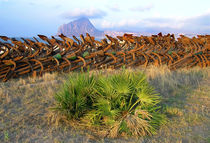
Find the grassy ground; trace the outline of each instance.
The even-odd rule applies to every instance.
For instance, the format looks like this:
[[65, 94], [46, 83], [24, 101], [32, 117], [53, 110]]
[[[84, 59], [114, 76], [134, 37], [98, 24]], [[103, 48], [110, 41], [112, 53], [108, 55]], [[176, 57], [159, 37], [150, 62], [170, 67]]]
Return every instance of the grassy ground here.
[[[68, 74], [62, 74], [54, 73], [52, 74], [46, 74], [41, 78], [34, 79], [30, 78], [18, 79], [13, 79], [6, 83], [0, 83], [0, 142], [44, 142], [48, 143], [56, 142], [54, 143], [69, 142], [137, 142], [137, 139], [99, 139], [87, 132], [76, 130], [64, 124], [51, 121], [52, 114], [49, 108], [54, 106], [53, 94], [58, 91], [63, 82], [67, 79]], [[147, 143], [169, 143], [167, 142], [176, 143], [185, 142], [206, 143], [210, 142], [210, 82], [210, 68], [203, 69], [195, 68], [188, 70], [169, 71], [166, 67], [157, 68], [152, 67], [145, 69], [132, 69], [132, 71], [141, 70], [147, 75], [149, 81], [161, 95], [162, 99], [161, 105], [165, 107], [169, 118], [167, 124], [161, 127], [157, 134], [151, 137], [143, 138], [138, 139], [138, 142]], [[102, 72], [110, 74], [117, 71], [108, 70]]]

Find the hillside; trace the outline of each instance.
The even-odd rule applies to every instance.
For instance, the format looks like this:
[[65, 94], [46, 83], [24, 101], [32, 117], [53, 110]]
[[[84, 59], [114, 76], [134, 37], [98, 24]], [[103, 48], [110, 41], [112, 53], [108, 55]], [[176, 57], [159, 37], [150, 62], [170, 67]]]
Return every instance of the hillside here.
[[61, 33], [67, 36], [79, 36], [81, 34], [86, 35], [84, 34], [88, 33], [92, 36], [99, 37], [104, 35], [104, 32], [102, 31], [97, 30], [94, 26], [90, 21], [88, 18], [81, 18], [79, 19], [78, 19], [67, 24], [64, 24], [59, 27], [57, 35], [61, 34]]

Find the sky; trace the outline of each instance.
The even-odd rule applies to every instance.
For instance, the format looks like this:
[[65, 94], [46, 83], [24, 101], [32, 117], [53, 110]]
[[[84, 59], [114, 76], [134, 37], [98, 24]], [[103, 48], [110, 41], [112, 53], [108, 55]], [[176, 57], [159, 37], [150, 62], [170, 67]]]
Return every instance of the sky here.
[[156, 34], [160, 32], [199, 34], [210, 34], [210, 0], [0, 0], [0, 35], [13, 36], [17, 37], [21, 36], [26, 37], [36, 36], [38, 34], [43, 34], [48, 36], [56, 34], [59, 26], [70, 22], [78, 18], [83, 17], [88, 17], [95, 27], [100, 30], [104, 30], [144, 32], [150, 32]]

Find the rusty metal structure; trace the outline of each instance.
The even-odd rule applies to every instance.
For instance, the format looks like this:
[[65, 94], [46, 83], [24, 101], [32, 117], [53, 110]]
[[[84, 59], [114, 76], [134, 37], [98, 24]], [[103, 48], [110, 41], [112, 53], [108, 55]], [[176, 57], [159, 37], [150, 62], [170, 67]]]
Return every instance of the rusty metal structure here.
[[163, 35], [160, 32], [158, 35], [146, 36], [134, 36], [131, 34], [125, 34], [122, 36], [113, 37], [106, 35], [106, 38], [102, 39], [99, 41], [92, 37], [87, 32], [86, 36], [80, 35], [79, 39], [73, 35], [72, 39], [61, 34], [58, 38], [53, 37], [49, 38], [43, 35], [37, 35], [45, 42], [40, 42], [34, 36], [33, 40], [21, 38], [19, 41], [14, 38], [9, 38], [5, 36], [0, 36], [0, 38], [5, 42], [0, 42], [0, 80], [5, 82], [9, 79], [19, 77], [26, 75], [39, 76], [46, 72], [59, 71], [68, 72], [83, 68], [84, 70], [88, 68], [92, 69], [111, 68], [116, 69], [121, 67], [124, 65], [128, 67], [155, 65], [155, 66], [168, 65], [169, 69], [174, 70], [185, 67], [186, 68], [190, 68], [195, 66], [206, 67], [210, 65], [210, 35], [197, 35], [196, 37], [190, 38], [183, 35], [176, 39], [174, 34]]

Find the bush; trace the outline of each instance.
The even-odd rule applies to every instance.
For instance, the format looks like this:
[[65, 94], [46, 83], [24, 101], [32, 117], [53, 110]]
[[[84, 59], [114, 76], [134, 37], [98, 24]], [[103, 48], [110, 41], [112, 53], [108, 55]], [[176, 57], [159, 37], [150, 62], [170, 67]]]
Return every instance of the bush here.
[[154, 90], [148, 83], [144, 74], [140, 73], [133, 73], [125, 71], [119, 72], [121, 73], [106, 76], [101, 74], [97, 75], [91, 75], [91, 76], [87, 73], [82, 73], [71, 76], [69, 80], [65, 83], [61, 91], [56, 94], [55, 97], [57, 104], [55, 110], [64, 115], [70, 120], [75, 119], [82, 123], [81, 126], [89, 126], [93, 128], [102, 127], [102, 129], [106, 131], [106, 136], [112, 137], [125, 136], [143, 136], [150, 135], [154, 134], [161, 124], [165, 123], [165, 116], [160, 113], [160, 106], [158, 106], [160, 99], [158, 95]]
[[55, 95], [55, 100], [56, 100], [58, 104], [57, 105], [54, 109], [65, 115], [69, 119], [79, 119], [87, 112], [91, 109], [93, 101], [95, 81], [95, 77], [93, 76], [89, 76], [86, 74], [72, 74], [67, 81], [63, 86], [61, 90]]

